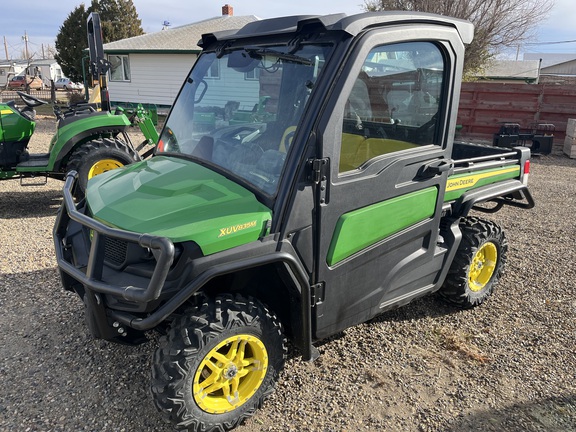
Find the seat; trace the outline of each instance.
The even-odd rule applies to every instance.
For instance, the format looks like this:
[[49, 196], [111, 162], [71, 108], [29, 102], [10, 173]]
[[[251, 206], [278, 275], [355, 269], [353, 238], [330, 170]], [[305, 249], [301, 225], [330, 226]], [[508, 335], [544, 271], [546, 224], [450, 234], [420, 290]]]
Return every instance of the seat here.
[[392, 90], [387, 93], [386, 98], [390, 112], [391, 117], [396, 117], [400, 113], [404, 113], [407, 111], [411, 98], [410, 92], [406, 90]]
[[360, 167], [365, 162], [378, 156], [386, 154], [418, 147], [420, 147], [416, 144], [400, 140], [385, 138], [367, 138], [360, 135], [351, 134], [347, 133], [343, 133], [342, 138], [339, 168], [340, 173], [351, 171]]
[[345, 117], [350, 118], [357, 116], [364, 120], [372, 118], [372, 112], [369, 94], [368, 87], [365, 81], [358, 77], [355, 82], [347, 102], [347, 107], [348, 113]]

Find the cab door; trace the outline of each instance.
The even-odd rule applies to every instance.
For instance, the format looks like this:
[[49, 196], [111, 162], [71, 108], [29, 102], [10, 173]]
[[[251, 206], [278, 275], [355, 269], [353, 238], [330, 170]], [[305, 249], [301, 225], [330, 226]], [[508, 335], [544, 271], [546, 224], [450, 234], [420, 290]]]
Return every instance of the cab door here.
[[400, 25], [369, 32], [351, 50], [350, 63], [343, 69], [321, 124], [322, 158], [316, 161], [318, 183], [316, 200], [317, 216], [315, 299], [315, 338], [323, 338], [352, 325], [362, 322], [395, 305], [405, 303], [436, 288], [446, 251], [439, 230], [445, 186], [450, 168], [451, 137], [454, 131], [458, 90], [455, 80], [457, 52], [461, 44], [455, 31], [426, 25], [408, 27]]

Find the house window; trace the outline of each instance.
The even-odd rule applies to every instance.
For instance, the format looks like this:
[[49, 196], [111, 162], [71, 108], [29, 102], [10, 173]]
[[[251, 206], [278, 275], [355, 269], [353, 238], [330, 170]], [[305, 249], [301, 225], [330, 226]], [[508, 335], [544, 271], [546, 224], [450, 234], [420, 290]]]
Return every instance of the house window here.
[[258, 80], [260, 75], [259, 73], [260, 69], [259, 68], [255, 68], [245, 73], [245, 79], [248, 80]]
[[129, 55], [109, 55], [108, 59], [111, 65], [110, 72], [110, 81], [130, 81], [130, 70]]
[[219, 64], [220, 66], [220, 61], [216, 59], [211, 65], [206, 74], [206, 78], [211, 78], [216, 79], [220, 78], [220, 69]]

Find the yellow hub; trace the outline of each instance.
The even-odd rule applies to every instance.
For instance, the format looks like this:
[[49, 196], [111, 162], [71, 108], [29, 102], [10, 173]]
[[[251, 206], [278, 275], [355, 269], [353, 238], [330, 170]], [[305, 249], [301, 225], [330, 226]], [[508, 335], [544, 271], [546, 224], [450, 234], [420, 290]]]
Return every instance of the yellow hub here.
[[477, 292], [482, 290], [488, 283], [491, 279], [494, 273], [497, 264], [498, 252], [495, 244], [491, 242], [487, 242], [480, 247], [473, 257], [468, 277], [469, 277], [469, 286], [472, 291]]
[[201, 362], [195, 374], [193, 384], [193, 393], [195, 401], [203, 411], [213, 414], [222, 414], [238, 408], [250, 399], [260, 387], [266, 375], [268, 364], [268, 355], [265, 346], [257, 337], [245, 334], [228, 337], [211, 350]]
[[124, 166], [122, 163], [114, 159], [103, 159], [96, 162], [91, 168], [88, 174], [88, 180], [95, 176], [114, 169]]

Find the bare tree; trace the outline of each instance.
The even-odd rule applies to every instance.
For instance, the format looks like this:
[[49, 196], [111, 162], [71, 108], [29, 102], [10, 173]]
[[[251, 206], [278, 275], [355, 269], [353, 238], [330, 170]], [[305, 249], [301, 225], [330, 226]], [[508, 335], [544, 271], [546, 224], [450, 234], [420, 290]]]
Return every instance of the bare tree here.
[[469, 20], [475, 25], [475, 36], [473, 42], [467, 47], [465, 61], [465, 73], [469, 74], [482, 69], [492, 57], [507, 48], [520, 46], [534, 36], [534, 30], [539, 22], [547, 15], [554, 4], [554, 0], [365, 0], [364, 8], [368, 11], [397, 10], [427, 12]]

